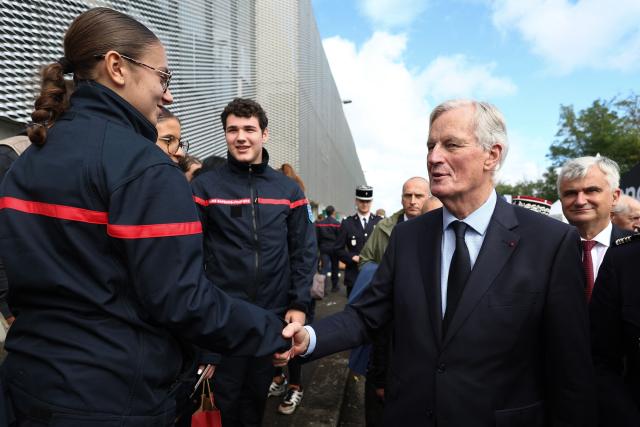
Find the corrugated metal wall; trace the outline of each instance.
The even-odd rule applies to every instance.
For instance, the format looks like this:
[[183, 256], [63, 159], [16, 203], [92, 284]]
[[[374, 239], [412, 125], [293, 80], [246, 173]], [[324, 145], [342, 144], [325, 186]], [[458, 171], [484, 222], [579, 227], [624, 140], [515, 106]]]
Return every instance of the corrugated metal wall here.
[[310, 195], [318, 195], [317, 199], [333, 205], [338, 211], [348, 214], [354, 210], [354, 202], [355, 186], [366, 183], [350, 130], [343, 111], [343, 105], [324, 51], [311, 6], [309, 1], [301, 1], [299, 9], [298, 62], [299, 84], [298, 90], [299, 110], [298, 124], [300, 143], [299, 155], [300, 161], [300, 169], [312, 178], [307, 190]]
[[108, 6], [132, 15], [150, 27], [165, 44], [174, 77], [171, 88], [176, 102], [171, 108], [183, 121], [183, 136], [190, 141], [192, 154], [203, 157], [213, 154], [226, 156], [226, 146], [219, 116], [225, 104], [237, 96], [252, 98], [261, 103], [269, 115], [271, 138], [267, 145], [274, 168], [285, 162], [291, 163], [304, 179], [309, 197], [323, 205], [334, 204], [339, 211], [352, 211], [354, 187], [365, 181], [342, 109], [342, 105], [324, 53], [309, 0], [141, 0], [137, 1], [67, 0], [0, 0], [0, 112], [0, 117], [23, 123], [28, 122], [38, 84], [37, 71], [39, 67], [61, 57], [64, 32], [73, 18], [87, 8], [95, 6]]

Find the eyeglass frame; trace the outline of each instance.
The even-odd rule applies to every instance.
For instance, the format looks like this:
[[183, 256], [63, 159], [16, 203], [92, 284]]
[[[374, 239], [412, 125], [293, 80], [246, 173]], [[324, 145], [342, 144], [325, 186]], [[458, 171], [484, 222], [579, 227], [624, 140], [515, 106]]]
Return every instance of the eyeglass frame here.
[[[170, 154], [175, 155], [178, 151], [181, 147], [182, 148], [186, 155], [189, 149], [189, 142], [181, 138], [178, 139], [171, 135], [168, 136], [158, 137], [158, 140], [160, 140], [167, 144], [167, 152]], [[170, 146], [173, 140], [176, 140], [176, 138], [178, 142], [177, 148], [176, 148], [175, 152], [171, 152], [170, 150]]]
[[[121, 57], [130, 62], [136, 65], [146, 68], [155, 72], [159, 74], [161, 78], [161, 85], [163, 89], [163, 93], [167, 92], [173, 74], [170, 70], [168, 71], [164, 71], [143, 63], [123, 54], [118, 53]], [[101, 60], [105, 58], [105, 54], [98, 54], [94, 56], [97, 59]]]

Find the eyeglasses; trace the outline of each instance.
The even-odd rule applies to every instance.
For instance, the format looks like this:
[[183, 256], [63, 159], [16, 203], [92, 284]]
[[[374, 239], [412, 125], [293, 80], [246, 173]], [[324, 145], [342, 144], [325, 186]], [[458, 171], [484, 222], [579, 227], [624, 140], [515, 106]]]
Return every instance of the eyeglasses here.
[[158, 137], [158, 140], [162, 141], [167, 144], [167, 150], [170, 154], [175, 155], [181, 147], [186, 154], [189, 148], [189, 142], [183, 139], [182, 138], [178, 139], [171, 135], [164, 137]]
[[[148, 65], [138, 61], [132, 58], [122, 54], [120, 54], [121, 57], [130, 62], [136, 65], [146, 68], [155, 72], [160, 76], [161, 80], [161, 86], [164, 94], [167, 91], [172, 77], [172, 71], [164, 71]], [[105, 55], [104, 54], [100, 55], [95, 55], [95, 58], [100, 60], [104, 59]]]

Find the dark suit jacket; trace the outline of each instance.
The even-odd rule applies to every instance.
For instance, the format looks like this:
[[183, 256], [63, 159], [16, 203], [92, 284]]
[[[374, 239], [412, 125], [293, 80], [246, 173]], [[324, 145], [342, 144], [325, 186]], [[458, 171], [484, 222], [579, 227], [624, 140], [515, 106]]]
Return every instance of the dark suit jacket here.
[[640, 239], [635, 237], [634, 241], [618, 247], [611, 247], [606, 254], [599, 272], [590, 305], [591, 334], [593, 358], [595, 364], [598, 393], [599, 422], [601, 426], [622, 427], [640, 426], [640, 286], [638, 286], [638, 263], [640, 259]]
[[353, 285], [358, 274], [358, 264], [352, 260], [352, 257], [359, 254], [367, 240], [372, 233], [375, 226], [382, 218], [371, 213], [370, 220], [364, 230], [357, 214], [354, 215], [347, 217], [343, 220], [340, 228], [340, 232], [334, 246], [335, 252], [338, 257], [346, 266], [345, 275], [345, 286]]
[[348, 348], [367, 340], [369, 336], [393, 320], [392, 358], [385, 398], [385, 425], [459, 427], [589, 426], [595, 423], [595, 387], [589, 347], [588, 325], [584, 297], [584, 277], [581, 265], [578, 233], [574, 228], [540, 214], [498, 200], [484, 242], [446, 336], [441, 336], [442, 321], [440, 287], [442, 224], [442, 209], [436, 210], [395, 227], [386, 253], [370, 287], [356, 304], [346, 306], [344, 311], [313, 324], [317, 337], [317, 345], [312, 357], [316, 358]]
[[621, 238], [624, 237], [634, 234], [632, 231], [627, 230], [620, 228], [614, 224], [612, 224], [612, 230], [610, 242], [610, 247], [614, 245], [616, 240]]

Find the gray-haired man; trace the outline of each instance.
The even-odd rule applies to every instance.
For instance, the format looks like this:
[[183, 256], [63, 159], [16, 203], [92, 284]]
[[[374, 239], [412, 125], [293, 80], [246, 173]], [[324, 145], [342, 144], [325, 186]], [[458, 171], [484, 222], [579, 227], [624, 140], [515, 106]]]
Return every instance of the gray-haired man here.
[[577, 228], [581, 238], [583, 249], [582, 258], [586, 279], [585, 296], [590, 300], [594, 282], [607, 249], [618, 239], [631, 233], [620, 229], [611, 223], [611, 213], [620, 196], [619, 181], [619, 169], [617, 163], [604, 156], [586, 156], [569, 160], [562, 166], [557, 182], [558, 194], [561, 201], [563, 212], [568, 221]]

